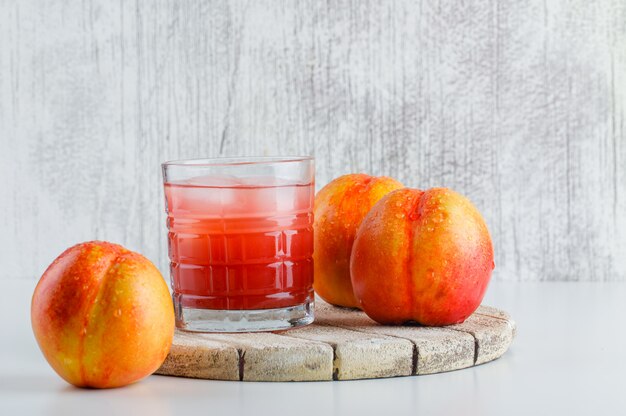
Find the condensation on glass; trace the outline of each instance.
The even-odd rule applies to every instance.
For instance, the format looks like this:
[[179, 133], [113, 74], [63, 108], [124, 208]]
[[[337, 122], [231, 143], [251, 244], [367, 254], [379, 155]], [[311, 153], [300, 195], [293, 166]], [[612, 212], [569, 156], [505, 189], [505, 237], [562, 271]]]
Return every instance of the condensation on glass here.
[[314, 159], [310, 157], [253, 157], [186, 160], [167, 162], [162, 164], [167, 218], [170, 271], [177, 327], [187, 330], [205, 332], [231, 332], [280, 330], [305, 325], [313, 321], [313, 231]]

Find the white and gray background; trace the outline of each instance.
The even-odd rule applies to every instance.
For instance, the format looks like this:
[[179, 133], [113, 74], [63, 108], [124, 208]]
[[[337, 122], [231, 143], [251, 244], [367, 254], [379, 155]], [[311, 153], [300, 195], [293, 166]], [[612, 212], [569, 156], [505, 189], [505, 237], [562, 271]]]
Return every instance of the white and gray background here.
[[317, 159], [317, 189], [338, 175], [354, 172], [393, 176], [412, 187], [448, 186], [468, 196], [481, 210], [491, 230], [496, 252], [494, 279], [521, 281], [554, 280], [606, 281], [626, 279], [626, 7], [624, 0], [502, 0], [478, 1], [377, 0], [327, 1], [229, 0], [112, 1], [0, 0], [0, 279], [37, 279], [48, 265], [66, 246], [96, 238], [121, 243], [148, 256], [166, 273], [166, 233], [159, 163], [170, 159], [227, 156], [313, 154]]

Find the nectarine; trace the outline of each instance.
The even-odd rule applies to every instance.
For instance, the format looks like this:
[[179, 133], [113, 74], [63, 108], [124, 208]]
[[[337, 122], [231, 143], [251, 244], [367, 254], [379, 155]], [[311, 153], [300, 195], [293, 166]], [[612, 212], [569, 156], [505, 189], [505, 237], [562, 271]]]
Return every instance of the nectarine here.
[[69, 383], [81, 387], [105, 388], [122, 386], [136, 381], [154, 372], [164, 361], [171, 345], [174, 331], [174, 310], [167, 286], [161, 275], [154, 265], [144, 257], [115, 244], [94, 241], [76, 245], [65, 251], [50, 265], [41, 278], [34, 292], [31, 307], [31, 317], [34, 334], [45, 357], [56, 372]]
[[350, 174], [336, 178], [319, 191], [315, 197], [314, 218], [314, 288], [318, 295], [331, 304], [348, 307], [358, 307], [358, 303], [354, 296], [350, 276], [350, 257], [357, 228], [372, 206], [391, 191], [404, 187], [401, 183], [389, 177], [375, 177], [363, 174]]
[[385, 324], [399, 324], [412, 321], [425, 325], [446, 325], [462, 322], [478, 307], [484, 295], [494, 266], [492, 242], [486, 225], [481, 215], [469, 200], [457, 193], [445, 188], [435, 188], [424, 191], [406, 188], [389, 193], [373, 207], [362, 222], [356, 234], [351, 257], [351, 279], [354, 292], [360, 306], [372, 319]]

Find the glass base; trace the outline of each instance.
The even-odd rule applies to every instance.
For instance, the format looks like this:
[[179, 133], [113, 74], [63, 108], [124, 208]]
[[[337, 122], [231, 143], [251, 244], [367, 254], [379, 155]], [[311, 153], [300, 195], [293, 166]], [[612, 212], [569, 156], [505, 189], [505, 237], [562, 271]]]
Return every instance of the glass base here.
[[314, 301], [310, 300], [303, 304], [285, 308], [252, 310], [214, 310], [183, 307], [174, 295], [174, 303], [176, 319], [176, 327], [182, 330], [194, 332], [224, 332], [229, 333], [246, 332], [279, 331], [311, 324], [314, 319]]

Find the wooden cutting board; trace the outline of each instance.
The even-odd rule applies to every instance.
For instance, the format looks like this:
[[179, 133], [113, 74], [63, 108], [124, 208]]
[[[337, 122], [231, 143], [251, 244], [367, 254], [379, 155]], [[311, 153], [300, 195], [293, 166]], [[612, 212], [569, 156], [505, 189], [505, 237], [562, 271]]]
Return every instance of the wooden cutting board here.
[[177, 331], [169, 355], [156, 374], [206, 379], [253, 381], [299, 381], [344, 380], [430, 374], [471, 367], [497, 359], [508, 349], [515, 335], [516, 324], [506, 312], [487, 306], [480, 306], [474, 314], [461, 324], [438, 328], [414, 326], [383, 326], [373, 321], [360, 311], [335, 307], [316, 299], [314, 324], [301, 328], [271, 333], [205, 334]]

